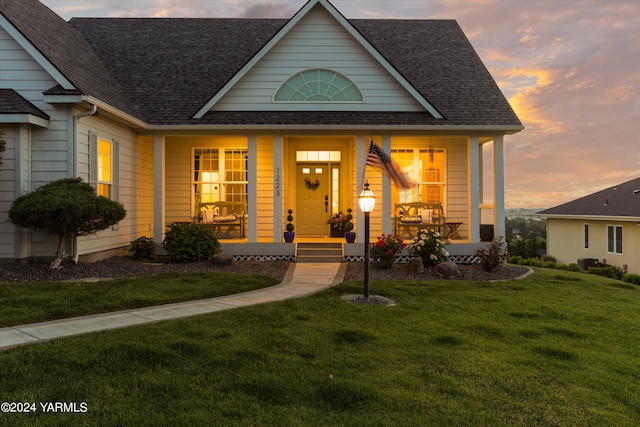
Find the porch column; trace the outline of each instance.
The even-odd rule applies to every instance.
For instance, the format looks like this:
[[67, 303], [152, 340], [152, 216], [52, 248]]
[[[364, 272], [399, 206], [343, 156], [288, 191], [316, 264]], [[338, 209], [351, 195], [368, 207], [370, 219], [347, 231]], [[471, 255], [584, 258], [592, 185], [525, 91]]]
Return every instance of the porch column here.
[[153, 174], [154, 178], [153, 201], [153, 214], [154, 230], [153, 237], [155, 242], [160, 245], [164, 238], [165, 224], [165, 163], [165, 139], [164, 135], [154, 135], [154, 150], [153, 154], [154, 164]]
[[[382, 202], [381, 206], [382, 212], [382, 216], [383, 234], [391, 234], [392, 230], [392, 218], [391, 181], [386, 173], [383, 173], [382, 186]], [[391, 134], [382, 134], [382, 147], [385, 152], [391, 154]]]
[[248, 229], [248, 242], [253, 243], [257, 241], [257, 159], [257, 134], [248, 134], [248, 149], [247, 180], [249, 184], [247, 187], [247, 195]]
[[480, 153], [480, 145], [477, 136], [473, 136], [468, 139], [469, 173], [469, 237], [471, 242], [480, 242], [480, 194], [481, 184]]
[[283, 145], [283, 135], [278, 133], [273, 136], [273, 180], [274, 184], [273, 193], [273, 242], [278, 243], [282, 243], [283, 229], [283, 196], [282, 181]]
[[[367, 151], [368, 147], [366, 137], [364, 134], [357, 134], [356, 139], [356, 166], [357, 172], [355, 189], [355, 193], [353, 196], [357, 201], [363, 186], [364, 182], [362, 181], [365, 177], [364, 172], [365, 174]], [[357, 213], [357, 242], [364, 242], [364, 214], [359, 207], [353, 210]]]
[[495, 138], [493, 150], [494, 183], [494, 221], [496, 229], [495, 236], [506, 236], [505, 232], [505, 203], [504, 180], [504, 135], [500, 135]]

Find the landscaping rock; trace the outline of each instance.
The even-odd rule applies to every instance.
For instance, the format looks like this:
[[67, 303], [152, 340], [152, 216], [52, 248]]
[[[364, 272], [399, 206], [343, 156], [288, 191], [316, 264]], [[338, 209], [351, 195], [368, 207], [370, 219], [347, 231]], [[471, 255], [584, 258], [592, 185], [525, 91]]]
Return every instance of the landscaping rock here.
[[425, 271], [424, 264], [422, 258], [418, 257], [413, 257], [415, 258], [411, 258], [407, 266], [408, 271], [412, 273], [422, 273]]
[[435, 271], [438, 276], [449, 279], [452, 278], [459, 277], [461, 273], [458, 267], [453, 261], [448, 261], [438, 264]]
[[221, 254], [219, 255], [214, 255], [211, 259], [212, 264], [218, 267], [226, 266], [230, 266], [231, 265], [233, 261], [233, 257], [231, 255]]

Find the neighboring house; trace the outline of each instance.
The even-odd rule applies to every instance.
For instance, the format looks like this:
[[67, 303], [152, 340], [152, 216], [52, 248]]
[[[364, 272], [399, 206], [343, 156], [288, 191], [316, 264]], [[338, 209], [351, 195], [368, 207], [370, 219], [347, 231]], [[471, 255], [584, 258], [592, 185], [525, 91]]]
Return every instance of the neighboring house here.
[[[240, 208], [242, 233], [233, 234], [234, 226], [217, 227], [226, 254], [267, 259], [292, 257], [294, 245], [282, 243], [287, 209], [293, 209], [296, 239], [329, 241], [330, 231], [326, 221], [330, 214], [352, 208], [359, 243], [363, 238], [363, 215], [358, 208], [358, 196], [366, 177], [378, 201], [371, 215], [371, 237], [392, 232], [395, 203], [417, 201], [442, 203], [447, 222], [461, 223], [451, 253], [464, 259], [492, 235], [504, 235], [504, 136], [522, 131], [522, 125], [457, 23], [451, 20], [348, 20], [328, 0], [310, 0], [290, 19], [197, 19], [75, 18], [67, 22], [36, 0], [0, 0], [0, 125], [8, 145], [0, 178], [0, 259], [22, 259], [52, 256], [56, 240], [45, 234], [18, 229], [5, 221], [12, 200], [52, 180], [78, 176], [93, 184], [99, 193], [124, 203], [128, 216], [115, 228], [69, 243], [69, 252], [88, 259], [119, 253], [140, 235], [162, 241], [167, 223], [207, 219], [202, 209], [221, 201]], [[417, 185], [411, 190], [400, 190], [378, 169], [365, 166], [370, 140], [376, 142], [409, 173]], [[484, 177], [483, 156], [492, 155], [492, 172]], [[486, 204], [481, 191], [487, 185], [493, 186], [493, 200]], [[346, 248], [346, 253], [363, 253], [357, 243]]]
[[547, 253], [555, 257], [561, 263], [577, 263], [585, 268], [596, 261], [619, 267], [626, 267], [630, 273], [640, 274], [640, 177], [632, 180], [547, 210], [541, 211], [537, 215], [547, 218], [548, 225], [547, 240]]

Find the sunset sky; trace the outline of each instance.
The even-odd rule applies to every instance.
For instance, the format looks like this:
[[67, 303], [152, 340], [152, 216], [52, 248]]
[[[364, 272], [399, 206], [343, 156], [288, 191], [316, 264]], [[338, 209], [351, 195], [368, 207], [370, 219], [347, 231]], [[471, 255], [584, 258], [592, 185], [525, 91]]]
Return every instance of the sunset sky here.
[[[640, 176], [640, 0], [330, 0], [348, 18], [453, 19], [458, 21], [526, 128], [523, 132], [505, 138], [506, 207], [551, 207]], [[98, 0], [40, 0], [66, 20], [72, 17], [266, 17], [289, 18], [305, 4], [305, 0]]]

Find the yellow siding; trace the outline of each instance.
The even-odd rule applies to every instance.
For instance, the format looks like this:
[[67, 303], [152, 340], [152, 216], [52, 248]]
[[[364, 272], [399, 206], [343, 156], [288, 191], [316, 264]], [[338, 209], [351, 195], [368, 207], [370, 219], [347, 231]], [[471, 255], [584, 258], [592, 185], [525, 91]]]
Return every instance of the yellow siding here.
[[[579, 258], [592, 258], [601, 261], [606, 260], [607, 264], [620, 267], [627, 265], [629, 273], [640, 274], [640, 226], [635, 222], [602, 221], [548, 218], [547, 253], [555, 257], [562, 264], [576, 263]], [[623, 254], [608, 253], [607, 229], [608, 225], [623, 226]], [[589, 249], [584, 249], [584, 224], [589, 224]]]
[[258, 239], [264, 238], [269, 240], [274, 234], [273, 227], [274, 205], [274, 177], [273, 164], [274, 160], [273, 147], [273, 138], [263, 137], [257, 139], [257, 171], [256, 175], [257, 179], [257, 235]]
[[248, 145], [246, 136], [176, 136], [166, 137], [165, 168], [165, 219], [167, 223], [178, 221], [190, 221], [193, 216], [192, 208], [193, 204], [192, 178], [193, 170], [193, 148], [242, 148], [246, 149]]

